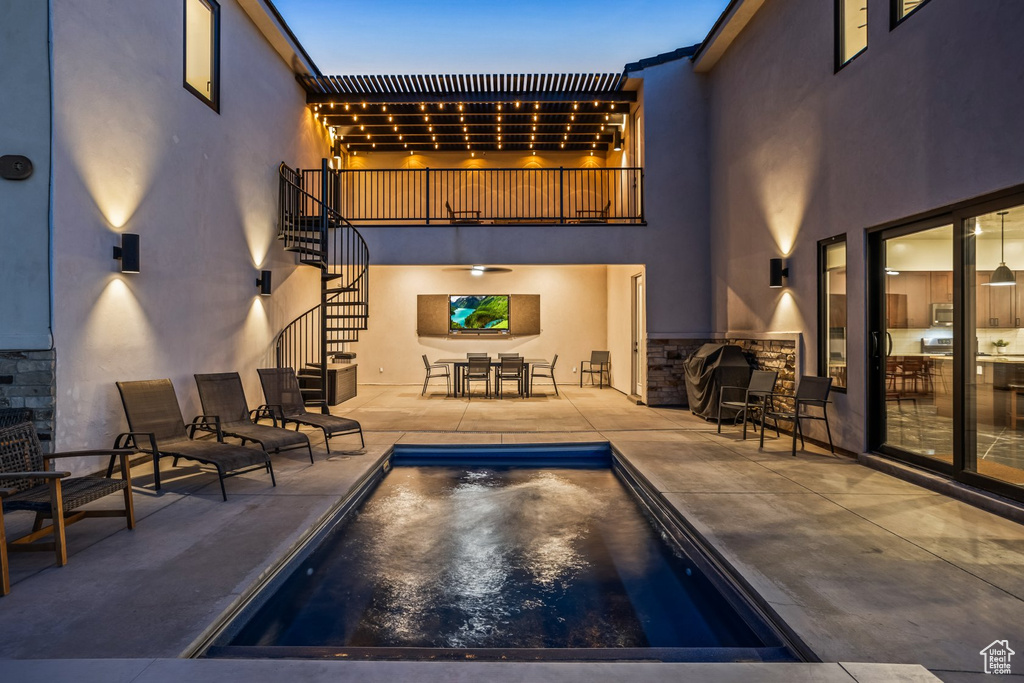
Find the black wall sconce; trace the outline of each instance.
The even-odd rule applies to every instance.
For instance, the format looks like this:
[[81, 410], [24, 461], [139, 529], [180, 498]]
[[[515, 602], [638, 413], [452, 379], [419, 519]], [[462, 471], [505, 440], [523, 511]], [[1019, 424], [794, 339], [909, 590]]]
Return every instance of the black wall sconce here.
[[140, 239], [138, 234], [121, 233], [121, 246], [113, 246], [113, 258], [121, 261], [121, 273], [140, 273]]
[[613, 131], [613, 138], [612, 147], [614, 151], [621, 151], [623, 144], [623, 137], [621, 133], [617, 127]]
[[789, 268], [783, 266], [783, 259], [779, 258], [772, 258], [770, 261], [770, 288], [779, 288], [783, 286], [783, 279], [789, 277]]
[[271, 270], [263, 270], [259, 272], [261, 277], [256, 280], [256, 286], [260, 289], [259, 294], [262, 296], [267, 296], [271, 295], [272, 288], [271, 287]]

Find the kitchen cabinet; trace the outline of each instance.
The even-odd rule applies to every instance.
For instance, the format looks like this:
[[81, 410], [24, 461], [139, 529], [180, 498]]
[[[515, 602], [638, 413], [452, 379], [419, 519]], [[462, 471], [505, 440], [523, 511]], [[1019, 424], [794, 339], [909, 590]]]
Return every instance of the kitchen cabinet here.
[[905, 289], [907, 304], [907, 328], [927, 328], [931, 326], [930, 293], [930, 272], [907, 272], [900, 275], [905, 278]]
[[908, 328], [907, 307], [907, 296], [904, 294], [890, 294], [886, 294], [886, 327], [890, 329]]
[[[953, 275], [951, 271], [931, 271], [929, 275], [930, 303], [949, 303], [953, 301], [952, 294]], [[1018, 306], [1018, 310], [1021, 310]]]
[[1015, 272], [1015, 277], [1017, 285], [1011, 289], [1017, 290], [1014, 292], [1015, 304], [1015, 312], [1014, 327], [1023, 327], [1022, 322], [1024, 319], [1024, 271]]
[[847, 300], [845, 294], [829, 294], [829, 328], [843, 328], [847, 327]]
[[994, 287], [988, 285], [991, 276], [990, 272], [976, 273], [976, 306], [977, 316], [976, 323], [978, 328], [1007, 328], [1014, 327], [1016, 322], [1015, 308], [1016, 298], [1015, 287], [1000, 286]]

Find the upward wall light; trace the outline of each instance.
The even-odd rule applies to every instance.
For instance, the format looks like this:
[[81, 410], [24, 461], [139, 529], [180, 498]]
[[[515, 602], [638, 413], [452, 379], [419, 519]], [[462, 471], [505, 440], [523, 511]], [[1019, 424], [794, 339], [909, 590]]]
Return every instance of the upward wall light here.
[[256, 285], [259, 289], [259, 294], [262, 296], [270, 296], [272, 291], [271, 286], [271, 270], [263, 270], [259, 272], [261, 277], [256, 280]]
[[770, 282], [769, 286], [772, 288], [779, 288], [783, 286], [783, 279], [789, 277], [789, 268], [783, 266], [783, 259], [779, 258], [772, 258], [770, 261]]
[[139, 234], [121, 233], [121, 246], [113, 246], [113, 258], [121, 261], [121, 273], [136, 273], [140, 272], [140, 243]]
[[622, 133], [617, 129], [613, 129], [613, 151], [622, 151]]

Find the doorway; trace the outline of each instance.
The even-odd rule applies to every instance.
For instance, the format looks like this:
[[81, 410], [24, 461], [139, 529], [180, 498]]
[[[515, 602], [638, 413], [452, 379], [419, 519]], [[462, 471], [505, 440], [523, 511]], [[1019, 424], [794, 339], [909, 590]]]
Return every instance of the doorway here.
[[645, 328], [645, 301], [643, 273], [632, 276], [631, 345], [631, 392], [643, 400], [645, 396]]

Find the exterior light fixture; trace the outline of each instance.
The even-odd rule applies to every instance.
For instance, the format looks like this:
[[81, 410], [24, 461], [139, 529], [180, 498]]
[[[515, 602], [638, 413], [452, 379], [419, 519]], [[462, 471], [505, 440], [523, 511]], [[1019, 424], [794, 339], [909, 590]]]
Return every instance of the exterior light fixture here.
[[998, 212], [1001, 218], [1001, 231], [1000, 236], [1001, 250], [1000, 265], [994, 270], [988, 283], [983, 283], [993, 286], [1012, 286], [1016, 284], [1015, 278], [1013, 272], [1005, 265], [1004, 250], [1004, 240], [1005, 216], [1010, 212], [1006, 211]]
[[270, 296], [272, 291], [271, 282], [271, 270], [260, 270], [260, 276], [256, 281], [256, 285], [259, 289], [260, 296]]
[[622, 151], [622, 133], [617, 129], [613, 131], [613, 151]]
[[362, 108], [365, 109], [367, 105], [366, 106], [366, 102], [362, 102], [361, 105]]
[[515, 101], [515, 107], [518, 108], [520, 107], [520, 103], [519, 101]]
[[344, 106], [345, 106], [345, 110], [348, 111], [350, 107], [349, 104], [346, 103]]
[[474, 265], [471, 269], [471, 274], [475, 276], [481, 276], [484, 274], [485, 270], [484, 266]]
[[113, 246], [113, 258], [121, 261], [121, 273], [140, 273], [140, 239], [138, 234], [121, 233], [121, 246]]
[[783, 259], [779, 258], [772, 258], [770, 261], [770, 288], [779, 288], [783, 286], [783, 279], [789, 277], [789, 268], [783, 266]]

